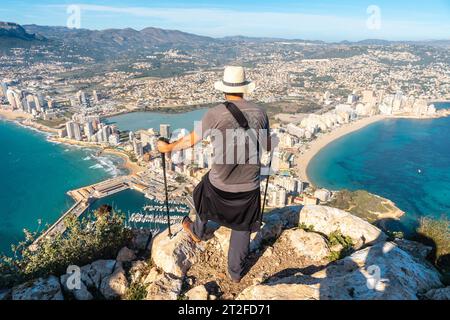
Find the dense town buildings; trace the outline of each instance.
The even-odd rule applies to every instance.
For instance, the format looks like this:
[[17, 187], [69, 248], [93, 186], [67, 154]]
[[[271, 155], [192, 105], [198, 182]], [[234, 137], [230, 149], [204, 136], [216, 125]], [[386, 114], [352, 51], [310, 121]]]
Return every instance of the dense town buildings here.
[[[435, 48], [401, 44], [363, 46], [274, 41], [270, 42], [248, 42], [240, 43], [239, 57], [225, 63], [249, 63], [248, 77], [257, 83], [257, 89], [250, 97], [265, 106], [278, 124], [273, 130], [281, 142], [273, 158], [280, 172], [270, 180], [268, 206], [283, 206], [290, 203], [308, 203], [327, 200], [330, 195], [324, 190], [309, 192], [306, 183], [297, 177], [295, 171], [295, 160], [316, 137], [359, 119], [377, 115], [396, 116], [437, 117], [440, 113], [433, 104], [434, 100], [450, 99], [450, 65], [441, 61], [449, 60], [448, 52]], [[53, 63], [44, 61], [31, 64], [24, 64], [24, 57], [31, 53], [26, 49], [13, 49], [10, 54], [2, 57], [2, 77], [0, 81], [0, 108], [20, 111], [31, 115], [33, 121], [56, 129], [60, 138], [116, 149], [133, 156], [145, 169], [158, 170], [161, 164], [156, 155], [156, 143], [159, 137], [178, 139], [183, 133], [173, 135], [171, 126], [163, 123], [157, 128], [127, 133], [120, 132], [120, 128], [102, 122], [103, 117], [135, 110], [181, 110], [187, 106], [216, 104], [224, 98], [214, 88], [214, 83], [220, 77], [224, 63], [215, 65], [211, 58], [217, 50], [225, 50], [213, 46], [209, 48], [200, 48], [191, 52], [169, 49], [135, 60], [129, 60], [129, 69], [98, 72], [89, 66], [90, 60], [79, 56], [82, 65], [65, 62]], [[178, 152], [172, 155], [169, 167], [172, 174], [196, 179], [212, 165], [213, 151], [210, 142], [204, 141], [201, 150]], [[166, 76], [147, 76], [158, 69], [158, 65], [172, 66], [188, 63], [191, 68]], [[41, 54], [51, 57], [52, 53], [42, 49]], [[69, 72], [78, 76], [66, 76]], [[287, 111], [283, 105], [291, 106]]]

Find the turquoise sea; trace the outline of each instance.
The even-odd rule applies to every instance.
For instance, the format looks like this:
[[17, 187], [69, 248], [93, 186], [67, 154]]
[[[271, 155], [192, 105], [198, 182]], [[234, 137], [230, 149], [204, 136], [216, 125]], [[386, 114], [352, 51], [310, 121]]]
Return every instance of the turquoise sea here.
[[[345, 189], [355, 190], [363, 189], [392, 200], [403, 210], [407, 213], [402, 220], [402, 227], [407, 231], [414, 230], [420, 218], [425, 216], [429, 216], [438, 218], [443, 216], [450, 217], [450, 117], [430, 120], [392, 119], [378, 122], [335, 141], [323, 149], [317, 155], [311, 162], [307, 170], [311, 180], [316, 185], [334, 190]], [[440, 108], [450, 108], [450, 104], [438, 104]]]
[[73, 203], [72, 199], [66, 195], [67, 191], [87, 185], [98, 182], [104, 179], [122, 173], [116, 168], [122, 160], [115, 157], [96, 157], [94, 150], [81, 149], [48, 142], [44, 134], [20, 126], [14, 123], [0, 120], [0, 252], [8, 252], [11, 244], [23, 240], [23, 229], [25, 228], [31, 231], [39, 230], [38, 220], [41, 219], [42, 223], [41, 230], [44, 225], [54, 223]]
[[[119, 170], [122, 159], [113, 156], [101, 157], [95, 157], [95, 150], [89, 150], [52, 143], [46, 140], [46, 135], [7, 121], [0, 120], [0, 174], [1, 178], [0, 191], [0, 252], [8, 253], [11, 245], [23, 240], [23, 228], [33, 231], [42, 230], [45, 225], [54, 223], [60, 216], [64, 212], [73, 205], [72, 199], [66, 195], [67, 191], [98, 182], [113, 176], [125, 173]], [[106, 119], [106, 123], [114, 123], [122, 130], [135, 130], [152, 128], [159, 129], [159, 123], [171, 124], [172, 130], [185, 128], [189, 130], [193, 129], [194, 122], [201, 119], [206, 110], [197, 110], [192, 112], [181, 114], [170, 114], [145, 112], [126, 114]], [[140, 211], [143, 205], [154, 204], [138, 192], [127, 191], [96, 202], [92, 208], [96, 208], [103, 204], [110, 204], [125, 213], [136, 213]], [[43, 221], [40, 228], [38, 220]]]
[[[333, 189], [347, 188], [352, 189], [365, 189], [393, 200], [408, 214], [404, 220], [406, 224], [413, 225], [421, 215], [439, 216], [450, 212], [450, 141], [450, 118], [431, 120], [390, 120], [377, 123], [340, 139], [322, 150], [311, 163], [308, 169], [309, 175], [316, 184]], [[47, 141], [45, 135], [6, 121], [0, 121], [0, 251], [7, 252], [11, 244], [23, 239], [23, 229], [38, 230], [38, 220], [42, 219], [42, 225], [54, 222], [74, 202], [65, 194], [69, 190], [97, 182], [121, 173], [117, 168], [122, 160], [114, 157], [95, 157], [95, 151], [55, 144]], [[201, 119], [206, 110], [197, 110], [186, 114], [133, 113], [110, 118], [105, 121], [117, 124], [121, 130], [158, 129], [160, 123], [170, 124], [173, 129], [183, 128], [192, 129], [195, 121]], [[126, 213], [138, 212], [148, 201], [140, 193], [124, 192], [96, 203], [93, 208], [104, 203], [110, 204]]]
[[[99, 200], [92, 204], [89, 210], [90, 214], [103, 205], [111, 205], [115, 211], [119, 212], [125, 216], [130, 227], [135, 229], [146, 228], [159, 228], [162, 230], [166, 228], [166, 213], [165, 204], [156, 200], [151, 200], [145, 197], [145, 195], [137, 191], [129, 189], [119, 193]], [[156, 223], [130, 222], [129, 219], [133, 214], [138, 214], [147, 215], [152, 217], [154, 215], [162, 219], [163, 223]], [[169, 204], [171, 217], [183, 216], [183, 213], [177, 212], [175, 204]], [[148, 210], [147, 206], [161, 206], [156, 210]], [[183, 208], [189, 210], [188, 206], [179, 204], [178, 206]]]

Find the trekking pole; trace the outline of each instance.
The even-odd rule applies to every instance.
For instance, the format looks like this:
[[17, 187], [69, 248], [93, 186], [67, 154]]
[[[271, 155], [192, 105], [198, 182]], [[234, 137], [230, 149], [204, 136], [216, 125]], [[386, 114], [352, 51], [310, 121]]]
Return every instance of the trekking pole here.
[[268, 170], [269, 170], [267, 177], [265, 189], [264, 196], [264, 198], [262, 210], [262, 214], [264, 214], [264, 212], [266, 204], [267, 195], [269, 182], [271, 170], [273, 155], [273, 149], [270, 153], [270, 158]]
[[[169, 232], [168, 236], [172, 239], [171, 224], [170, 217], [170, 213], [168, 199], [168, 188], [167, 184], [166, 165], [166, 160], [164, 152], [162, 155], [161, 153], [163, 171], [165, 190], [165, 202], [167, 213], [167, 218], [168, 232]], [[153, 237], [153, 232], [150, 232], [145, 248], [145, 251], [148, 251], [149, 246]], [[164, 138], [160, 138], [159, 140], [167, 143], [171, 142], [168, 139]], [[154, 216], [154, 222], [155, 220], [155, 214]]]
[[[170, 213], [168, 195], [167, 172], [166, 174], [166, 157], [165, 152], [161, 154], [163, 173], [165, 192], [165, 203], [167, 215], [168, 237], [172, 238], [171, 226]], [[169, 143], [169, 140], [165, 138], [160, 138], [159, 140], [164, 142]]]

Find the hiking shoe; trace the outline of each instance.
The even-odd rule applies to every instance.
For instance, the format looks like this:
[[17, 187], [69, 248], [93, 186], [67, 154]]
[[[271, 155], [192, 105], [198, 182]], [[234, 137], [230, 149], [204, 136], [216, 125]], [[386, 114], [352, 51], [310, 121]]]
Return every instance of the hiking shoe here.
[[192, 230], [193, 221], [187, 216], [183, 219], [182, 224], [183, 230], [186, 232], [195, 243], [199, 243], [203, 241], [197, 236], [195, 234]]

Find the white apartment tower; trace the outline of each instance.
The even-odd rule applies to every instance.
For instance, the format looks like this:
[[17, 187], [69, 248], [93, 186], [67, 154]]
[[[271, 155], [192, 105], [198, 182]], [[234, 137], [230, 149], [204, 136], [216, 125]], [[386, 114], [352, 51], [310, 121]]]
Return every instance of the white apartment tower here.
[[2, 82], [0, 82], [0, 96], [2, 96], [6, 97], [7, 95], [8, 87], [6, 83]]
[[16, 103], [15, 92], [12, 90], [7, 90], [7, 95], [6, 95], [8, 102], [11, 106], [13, 110], [18, 108], [17, 104]]
[[73, 139], [75, 140], [80, 141], [82, 140], [81, 129], [80, 125], [77, 123], [73, 121], [70, 121], [66, 123], [66, 125], [67, 135], [69, 139]]
[[99, 102], [99, 98], [98, 94], [96, 90], [93, 90], [93, 99], [94, 103], [98, 104], [97, 103]]
[[88, 140], [90, 140], [90, 139], [95, 133], [92, 122], [91, 123], [90, 121], [86, 123], [84, 127], [84, 131], [86, 136], [87, 136]]
[[142, 142], [138, 141], [140, 140], [135, 139], [133, 142], [133, 147], [135, 154], [138, 158], [142, 157], [144, 153], [143, 151], [143, 147]]
[[171, 126], [167, 124], [161, 124], [160, 127], [160, 136], [164, 138], [170, 139], [171, 133]]

